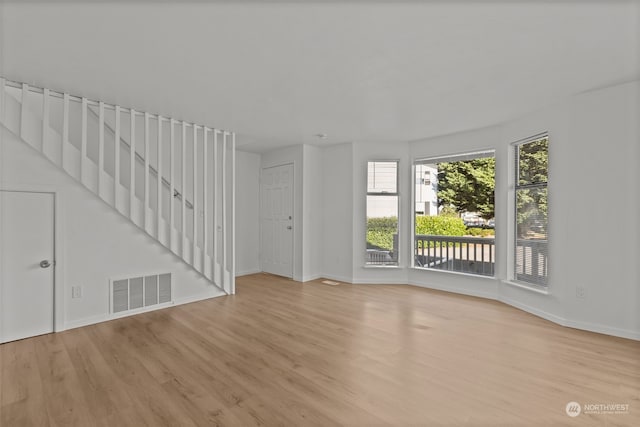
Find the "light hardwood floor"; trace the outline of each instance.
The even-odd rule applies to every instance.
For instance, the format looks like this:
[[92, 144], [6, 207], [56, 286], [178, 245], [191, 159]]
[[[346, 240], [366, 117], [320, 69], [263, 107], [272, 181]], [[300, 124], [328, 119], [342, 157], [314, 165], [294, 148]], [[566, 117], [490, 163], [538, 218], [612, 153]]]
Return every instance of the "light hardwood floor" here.
[[[406, 286], [360, 285], [327, 286], [316, 281], [304, 284], [262, 274], [239, 278], [236, 295], [190, 304], [0, 346], [0, 426], [119, 426], [296, 425], [493, 426], [640, 426], [640, 342], [564, 328], [497, 302]], [[617, 403], [630, 405], [628, 414], [566, 416], [565, 407], [568, 402], [601, 404]]]

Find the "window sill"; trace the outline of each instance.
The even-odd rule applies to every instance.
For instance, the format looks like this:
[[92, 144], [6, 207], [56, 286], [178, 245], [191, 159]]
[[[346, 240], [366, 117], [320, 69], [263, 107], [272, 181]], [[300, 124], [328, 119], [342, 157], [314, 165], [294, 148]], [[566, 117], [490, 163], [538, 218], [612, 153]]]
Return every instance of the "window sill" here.
[[417, 271], [424, 271], [448, 274], [461, 276], [473, 278], [477, 278], [495, 280], [496, 276], [494, 275], [490, 276], [478, 274], [474, 274], [465, 272], [452, 271], [448, 270], [442, 270], [431, 268], [419, 267], [415, 267], [415, 266], [410, 268]]
[[402, 267], [398, 265], [366, 265], [366, 264], [362, 267], [365, 269], [400, 269], [404, 267]]
[[550, 295], [550, 292], [546, 289], [539, 288], [534, 286], [535, 285], [530, 285], [519, 282], [508, 280], [503, 280], [502, 283], [515, 287], [536, 293], [544, 295]]

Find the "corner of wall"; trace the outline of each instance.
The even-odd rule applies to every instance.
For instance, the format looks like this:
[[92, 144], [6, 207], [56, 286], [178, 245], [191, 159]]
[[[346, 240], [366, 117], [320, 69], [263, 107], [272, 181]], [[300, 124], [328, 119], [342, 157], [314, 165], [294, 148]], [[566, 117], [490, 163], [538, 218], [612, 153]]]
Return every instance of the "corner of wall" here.
[[353, 200], [352, 159], [353, 146], [350, 142], [325, 147], [321, 149], [318, 175], [322, 177], [322, 186], [318, 213], [321, 218], [322, 233], [319, 239], [322, 255], [321, 273], [323, 277], [351, 283], [353, 279], [352, 264], [352, 220], [353, 216], [352, 207]]
[[261, 155], [253, 153], [238, 151], [237, 155], [236, 180], [237, 184], [236, 193], [236, 211], [235, 215], [236, 239], [236, 277], [260, 271], [260, 191]]

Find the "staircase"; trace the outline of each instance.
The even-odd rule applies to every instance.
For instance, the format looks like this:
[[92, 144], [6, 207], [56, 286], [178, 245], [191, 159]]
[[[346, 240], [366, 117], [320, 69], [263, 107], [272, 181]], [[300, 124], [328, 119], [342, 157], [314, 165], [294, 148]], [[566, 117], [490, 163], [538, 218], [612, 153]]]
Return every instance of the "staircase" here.
[[102, 200], [152, 237], [212, 283], [229, 294], [235, 293], [235, 241], [234, 224], [235, 202], [235, 133], [92, 100], [0, 78], [0, 125], [36, 150]]

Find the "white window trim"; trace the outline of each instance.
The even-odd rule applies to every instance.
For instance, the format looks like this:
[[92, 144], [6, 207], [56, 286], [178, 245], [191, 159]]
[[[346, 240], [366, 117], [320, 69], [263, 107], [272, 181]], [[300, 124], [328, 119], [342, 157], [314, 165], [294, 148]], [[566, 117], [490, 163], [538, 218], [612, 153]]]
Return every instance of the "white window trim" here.
[[526, 282], [509, 280], [503, 280], [502, 283], [514, 287], [527, 290], [528, 291], [537, 293], [545, 295], [549, 295], [552, 293], [547, 288]]
[[[365, 191], [364, 233], [365, 252], [366, 251], [367, 233], [367, 211], [368, 209], [367, 196], [393, 196], [397, 197], [397, 217], [398, 251], [396, 264], [368, 264], [365, 254], [363, 267], [367, 269], [371, 268], [376, 269], [392, 269], [403, 268], [401, 262], [402, 261], [400, 248], [402, 247], [401, 226], [401, 216], [402, 218], [401, 205], [400, 176], [400, 169], [401, 163], [400, 159], [383, 159], [378, 158], [366, 160]], [[368, 192], [368, 165], [373, 162], [396, 162], [396, 193], [372, 192]]]
[[492, 281], [496, 280], [498, 278], [496, 269], [494, 266], [494, 275], [483, 275], [460, 271], [443, 270], [432, 268], [416, 266], [413, 266], [412, 269], [416, 271], [430, 272], [434, 272], [438, 274], [451, 275], [462, 276], [470, 278], [483, 280], [484, 279]]
[[[516, 161], [516, 150], [521, 145], [546, 137], [550, 140], [549, 131], [544, 131], [526, 138], [515, 141], [509, 144], [508, 179], [508, 196], [507, 207], [508, 211], [507, 220], [507, 255], [507, 279], [501, 282], [516, 287], [547, 295], [551, 295], [551, 283], [550, 276], [547, 277], [547, 286], [543, 286], [532, 283], [517, 280], [515, 274], [515, 253], [516, 231], [515, 227], [516, 217], [516, 170], [517, 166]], [[548, 229], [550, 222], [550, 216], [548, 216], [547, 223]], [[547, 179], [547, 191], [549, 191], [548, 186], [548, 176]]]
[[[414, 249], [415, 241], [415, 200], [416, 186], [415, 177], [417, 164], [429, 164], [435, 162], [440, 162], [462, 160], [466, 160], [466, 158], [478, 158], [482, 156], [493, 156], [496, 161], [496, 172], [493, 179], [496, 180], [497, 174], [497, 163], [496, 148], [481, 148], [475, 150], [463, 151], [456, 153], [431, 156], [418, 156], [411, 158], [411, 181], [410, 238], [411, 245], [410, 250], [410, 259], [409, 268], [419, 271], [433, 271], [466, 276], [477, 278], [486, 278], [494, 280], [498, 277], [498, 268], [501, 264], [498, 261], [498, 253], [497, 249], [498, 241], [498, 234], [496, 230], [495, 244], [496, 248], [496, 256], [494, 260], [494, 274], [489, 276], [464, 272], [452, 271], [416, 266]], [[494, 195], [497, 189], [497, 180], [494, 190]]]
[[361, 268], [368, 269], [398, 269], [405, 268], [399, 264], [395, 265], [371, 264], [366, 264]]

